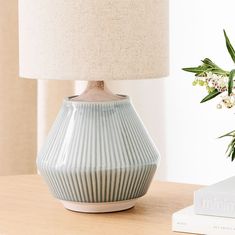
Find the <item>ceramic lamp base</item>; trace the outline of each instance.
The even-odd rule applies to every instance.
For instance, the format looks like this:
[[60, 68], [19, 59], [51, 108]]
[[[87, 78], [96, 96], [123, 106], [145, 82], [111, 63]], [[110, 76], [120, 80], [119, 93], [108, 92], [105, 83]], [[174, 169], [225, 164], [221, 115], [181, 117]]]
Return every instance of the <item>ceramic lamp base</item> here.
[[54, 196], [61, 201], [67, 209], [75, 211], [95, 213], [118, 211], [128, 209], [134, 206], [136, 199], [141, 197], [146, 194], [157, 167], [159, 159], [159, 154], [127, 96], [122, 96], [123, 99], [107, 101], [87, 101], [73, 100], [73, 98], [66, 98], [45, 143], [40, 152], [37, 159], [37, 163], [38, 169], [45, 180]]
[[83, 203], [68, 201], [60, 200], [61, 202], [64, 206], [67, 209], [78, 212], [91, 213], [100, 213], [113, 212], [125, 210], [129, 209], [135, 206], [137, 199], [133, 199], [131, 200], [127, 200], [114, 202], [100, 203]]

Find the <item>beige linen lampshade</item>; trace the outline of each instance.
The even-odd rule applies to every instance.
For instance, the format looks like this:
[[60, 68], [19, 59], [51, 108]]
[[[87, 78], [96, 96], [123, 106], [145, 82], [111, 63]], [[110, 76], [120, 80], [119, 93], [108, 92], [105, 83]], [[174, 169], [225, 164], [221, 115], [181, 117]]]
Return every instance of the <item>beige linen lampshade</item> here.
[[84, 80], [93, 81], [91, 80], [145, 79], [162, 77], [168, 75], [168, 0], [52, 0], [19, 0], [19, 38], [20, 60], [20, 77], [39, 79]]

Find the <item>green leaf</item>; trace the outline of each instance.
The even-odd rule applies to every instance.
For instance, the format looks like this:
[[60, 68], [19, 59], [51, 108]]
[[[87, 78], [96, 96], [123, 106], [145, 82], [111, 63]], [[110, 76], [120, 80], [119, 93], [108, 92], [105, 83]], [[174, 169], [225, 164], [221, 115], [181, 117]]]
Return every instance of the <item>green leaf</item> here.
[[[232, 141], [230, 142], [226, 151], [226, 153], [228, 153], [228, 155], [230, 155], [232, 151], [233, 147], [234, 149], [235, 142], [235, 138], [232, 138]], [[229, 154], [228, 152], [230, 150]]]
[[226, 152], [224, 152], [228, 155], [226, 156], [230, 156], [233, 151], [233, 148], [230, 146], [228, 146]]
[[214, 98], [220, 94], [222, 93], [217, 90], [215, 90], [211, 92], [199, 103], [203, 103], [210, 100]]
[[229, 72], [222, 69], [208, 58], [204, 58], [206, 59], [202, 60], [203, 64], [204, 67], [208, 67], [207, 68], [206, 72], [211, 72], [215, 74], [227, 76], [229, 75]]
[[235, 157], [235, 152], [233, 148], [233, 152], [231, 156], [231, 161], [234, 161]]
[[229, 72], [219, 69], [212, 69], [211, 72], [218, 75], [229, 76]]
[[232, 92], [233, 88], [233, 83], [234, 83], [233, 79], [235, 75], [235, 70], [231, 70], [230, 74], [229, 74], [228, 89], [228, 94], [229, 96]]
[[203, 64], [204, 64], [212, 68], [222, 69], [214, 63], [208, 58], [204, 58], [206, 59], [202, 60]]
[[230, 73], [222, 69], [208, 58], [206, 58], [202, 60], [202, 63], [204, 64], [197, 66], [199, 67], [191, 67], [183, 68], [181, 69], [187, 72], [195, 73], [195, 76], [206, 76], [206, 73], [211, 72], [214, 74], [222, 75], [226, 76], [230, 75], [228, 74]]
[[182, 68], [182, 70], [193, 73], [195, 73], [199, 74], [204, 72], [205, 70], [205, 68], [201, 66], [197, 66], [199, 67], [192, 67], [186, 68]]
[[233, 161], [235, 160], [235, 130], [232, 131], [224, 135], [219, 137], [219, 138], [228, 137], [232, 137], [232, 139], [227, 148], [226, 153], [226, 154], [228, 158], [230, 157], [232, 162]]
[[232, 45], [231, 44], [229, 39], [227, 35], [225, 30], [223, 30], [225, 39], [226, 41], [226, 46], [229, 53], [234, 63], [235, 63], [235, 51]]
[[226, 137], [233, 136], [235, 137], [235, 130], [232, 131], [223, 135], [217, 138], [222, 138]]

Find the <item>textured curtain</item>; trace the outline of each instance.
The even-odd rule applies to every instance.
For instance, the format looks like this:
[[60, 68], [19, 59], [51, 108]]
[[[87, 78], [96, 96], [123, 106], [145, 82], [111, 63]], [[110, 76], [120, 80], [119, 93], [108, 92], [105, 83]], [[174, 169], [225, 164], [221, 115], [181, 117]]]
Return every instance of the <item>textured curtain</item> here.
[[12, 0], [8, 1], [4, 0], [0, 0], [0, 175], [21, 174], [29, 174], [35, 172], [36, 138], [36, 82], [32, 80], [24, 80], [18, 78], [18, 50], [17, 7], [17, 0]]

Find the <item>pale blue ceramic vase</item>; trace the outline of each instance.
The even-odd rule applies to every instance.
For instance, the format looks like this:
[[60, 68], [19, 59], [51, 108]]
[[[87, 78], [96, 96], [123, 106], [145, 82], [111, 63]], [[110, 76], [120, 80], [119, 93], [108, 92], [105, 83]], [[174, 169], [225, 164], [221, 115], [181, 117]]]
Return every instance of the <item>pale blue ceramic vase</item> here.
[[130, 208], [135, 205], [136, 199], [144, 195], [147, 191], [156, 170], [159, 159], [159, 154], [127, 96], [120, 100], [104, 102], [94, 102], [72, 101], [70, 97], [65, 99], [56, 120], [51, 129], [47, 139], [38, 156], [37, 161], [38, 170], [47, 183], [53, 195], [61, 201], [67, 209], [85, 212], [106, 212], [122, 210]]

